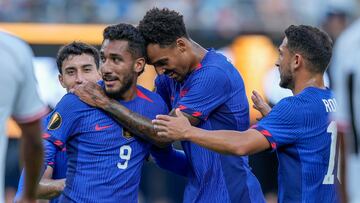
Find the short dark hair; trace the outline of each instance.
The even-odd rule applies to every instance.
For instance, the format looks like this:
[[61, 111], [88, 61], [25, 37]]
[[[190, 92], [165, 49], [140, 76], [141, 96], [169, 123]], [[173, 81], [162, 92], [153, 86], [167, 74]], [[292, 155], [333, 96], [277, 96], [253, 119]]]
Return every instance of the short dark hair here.
[[287, 44], [288, 49], [292, 52], [298, 52], [302, 54], [304, 58], [305, 58], [313, 65], [311, 71], [317, 73], [324, 73], [326, 70], [331, 58], [332, 54], [332, 41], [327, 33], [317, 28], [311, 26], [303, 25], [296, 26], [292, 25], [285, 30], [285, 34], [288, 41]]
[[62, 74], [62, 69], [63, 61], [67, 59], [69, 56], [74, 55], [88, 54], [92, 56], [94, 59], [95, 64], [97, 69], [99, 68], [99, 51], [94, 47], [90, 45], [81, 42], [77, 42], [75, 41], [71, 43], [64, 46], [59, 49], [57, 56], [56, 61], [58, 68], [60, 74]]
[[147, 45], [152, 43], [157, 44], [161, 47], [172, 45], [178, 38], [182, 37], [189, 38], [185, 26], [182, 15], [177, 12], [173, 10], [169, 10], [168, 8], [158, 9], [160, 8], [153, 8], [148, 11], [143, 18], [139, 23], [138, 28], [141, 33], [144, 37]]
[[142, 57], [146, 58], [145, 57], [145, 41], [143, 37], [140, 33], [138, 29], [134, 26], [133, 25], [124, 23], [119, 23], [121, 24], [111, 25], [105, 28], [103, 35], [104, 40], [108, 39], [109, 40], [123, 40], [128, 41], [128, 50], [131, 54], [134, 59]]

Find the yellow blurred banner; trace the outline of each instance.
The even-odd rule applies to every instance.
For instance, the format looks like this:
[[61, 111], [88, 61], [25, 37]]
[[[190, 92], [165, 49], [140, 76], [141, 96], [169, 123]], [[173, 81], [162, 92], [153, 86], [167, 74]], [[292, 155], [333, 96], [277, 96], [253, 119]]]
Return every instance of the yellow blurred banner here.
[[4, 30], [13, 34], [21, 38], [31, 44], [65, 44], [69, 43], [73, 41], [80, 41], [91, 44], [96, 45], [101, 44], [102, 40], [102, 35], [104, 28], [108, 25], [102, 24], [55, 24], [33, 23], [0, 23], [0, 29]]

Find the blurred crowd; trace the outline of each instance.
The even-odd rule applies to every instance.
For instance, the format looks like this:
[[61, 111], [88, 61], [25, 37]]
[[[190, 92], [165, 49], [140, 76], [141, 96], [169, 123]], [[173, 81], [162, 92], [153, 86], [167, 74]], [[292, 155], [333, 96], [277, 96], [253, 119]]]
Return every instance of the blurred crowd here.
[[136, 24], [145, 11], [154, 6], [163, 7], [167, 7], [171, 9], [175, 9], [184, 15], [186, 26], [191, 30], [206, 30], [205, 34], [232, 37], [244, 32], [257, 32], [278, 33], [290, 24], [296, 24], [300, 23], [314, 25], [320, 24], [329, 12], [338, 11], [342, 12], [350, 16], [356, 16], [359, 11], [356, 0], [319, 0], [315, 1], [311, 0], [302, 0], [301, 2], [294, 0], [225, 0], [184, 0], [180, 1], [164, 0], [84, 0], [80, 1], [64, 0], [0, 0], [0, 21], [9, 22], [29, 22], [52, 23], [92, 23], [109, 24], [123, 21]]

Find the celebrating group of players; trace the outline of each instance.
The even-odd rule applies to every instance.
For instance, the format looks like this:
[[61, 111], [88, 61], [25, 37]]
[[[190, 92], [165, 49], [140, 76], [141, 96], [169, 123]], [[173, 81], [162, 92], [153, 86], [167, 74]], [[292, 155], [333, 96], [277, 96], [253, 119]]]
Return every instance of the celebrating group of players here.
[[[76, 41], [61, 48], [57, 57], [60, 84], [69, 91], [42, 123], [45, 154], [43, 174], [37, 189], [39, 198], [47, 198], [54, 202], [136, 202], [143, 163], [149, 153], [160, 167], [186, 177], [188, 181], [183, 198], [183, 202], [265, 202], [259, 182], [249, 168], [247, 155], [266, 150], [276, 150], [279, 161], [279, 202], [339, 202], [336, 187], [339, 180], [336, 123], [330, 120], [330, 114], [336, 111], [336, 102], [330, 89], [324, 86], [323, 76], [332, 55], [332, 42], [327, 34], [311, 26], [289, 26], [285, 31], [285, 36], [279, 48], [279, 58], [276, 63], [281, 77], [280, 86], [291, 90], [294, 96], [283, 99], [271, 109], [255, 91], [252, 97], [256, 107], [264, 116], [261, 121], [249, 129], [249, 107], [242, 78], [236, 69], [224, 56], [212, 49], [205, 49], [191, 39], [187, 34], [182, 15], [173, 10], [153, 8], [147, 12], [137, 27], [122, 23], [105, 28], [100, 53], [92, 46]], [[155, 82], [156, 93], [137, 85], [137, 80], [146, 63], [154, 66], [158, 74]], [[173, 149], [171, 142], [181, 140], [183, 151]], [[25, 172], [22, 176], [17, 197], [21, 197]]]

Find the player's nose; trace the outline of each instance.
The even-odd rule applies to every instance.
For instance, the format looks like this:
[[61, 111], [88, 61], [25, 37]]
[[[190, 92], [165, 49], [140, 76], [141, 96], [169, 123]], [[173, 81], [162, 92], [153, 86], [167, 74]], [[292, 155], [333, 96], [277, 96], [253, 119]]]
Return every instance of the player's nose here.
[[78, 85], [79, 84], [83, 83], [84, 79], [85, 78], [81, 75], [83, 74], [77, 74], [76, 77], [75, 81]]
[[105, 63], [103, 63], [100, 68], [100, 69], [101, 74], [105, 75], [103, 74], [108, 74], [112, 72], [111, 69], [111, 67]]

